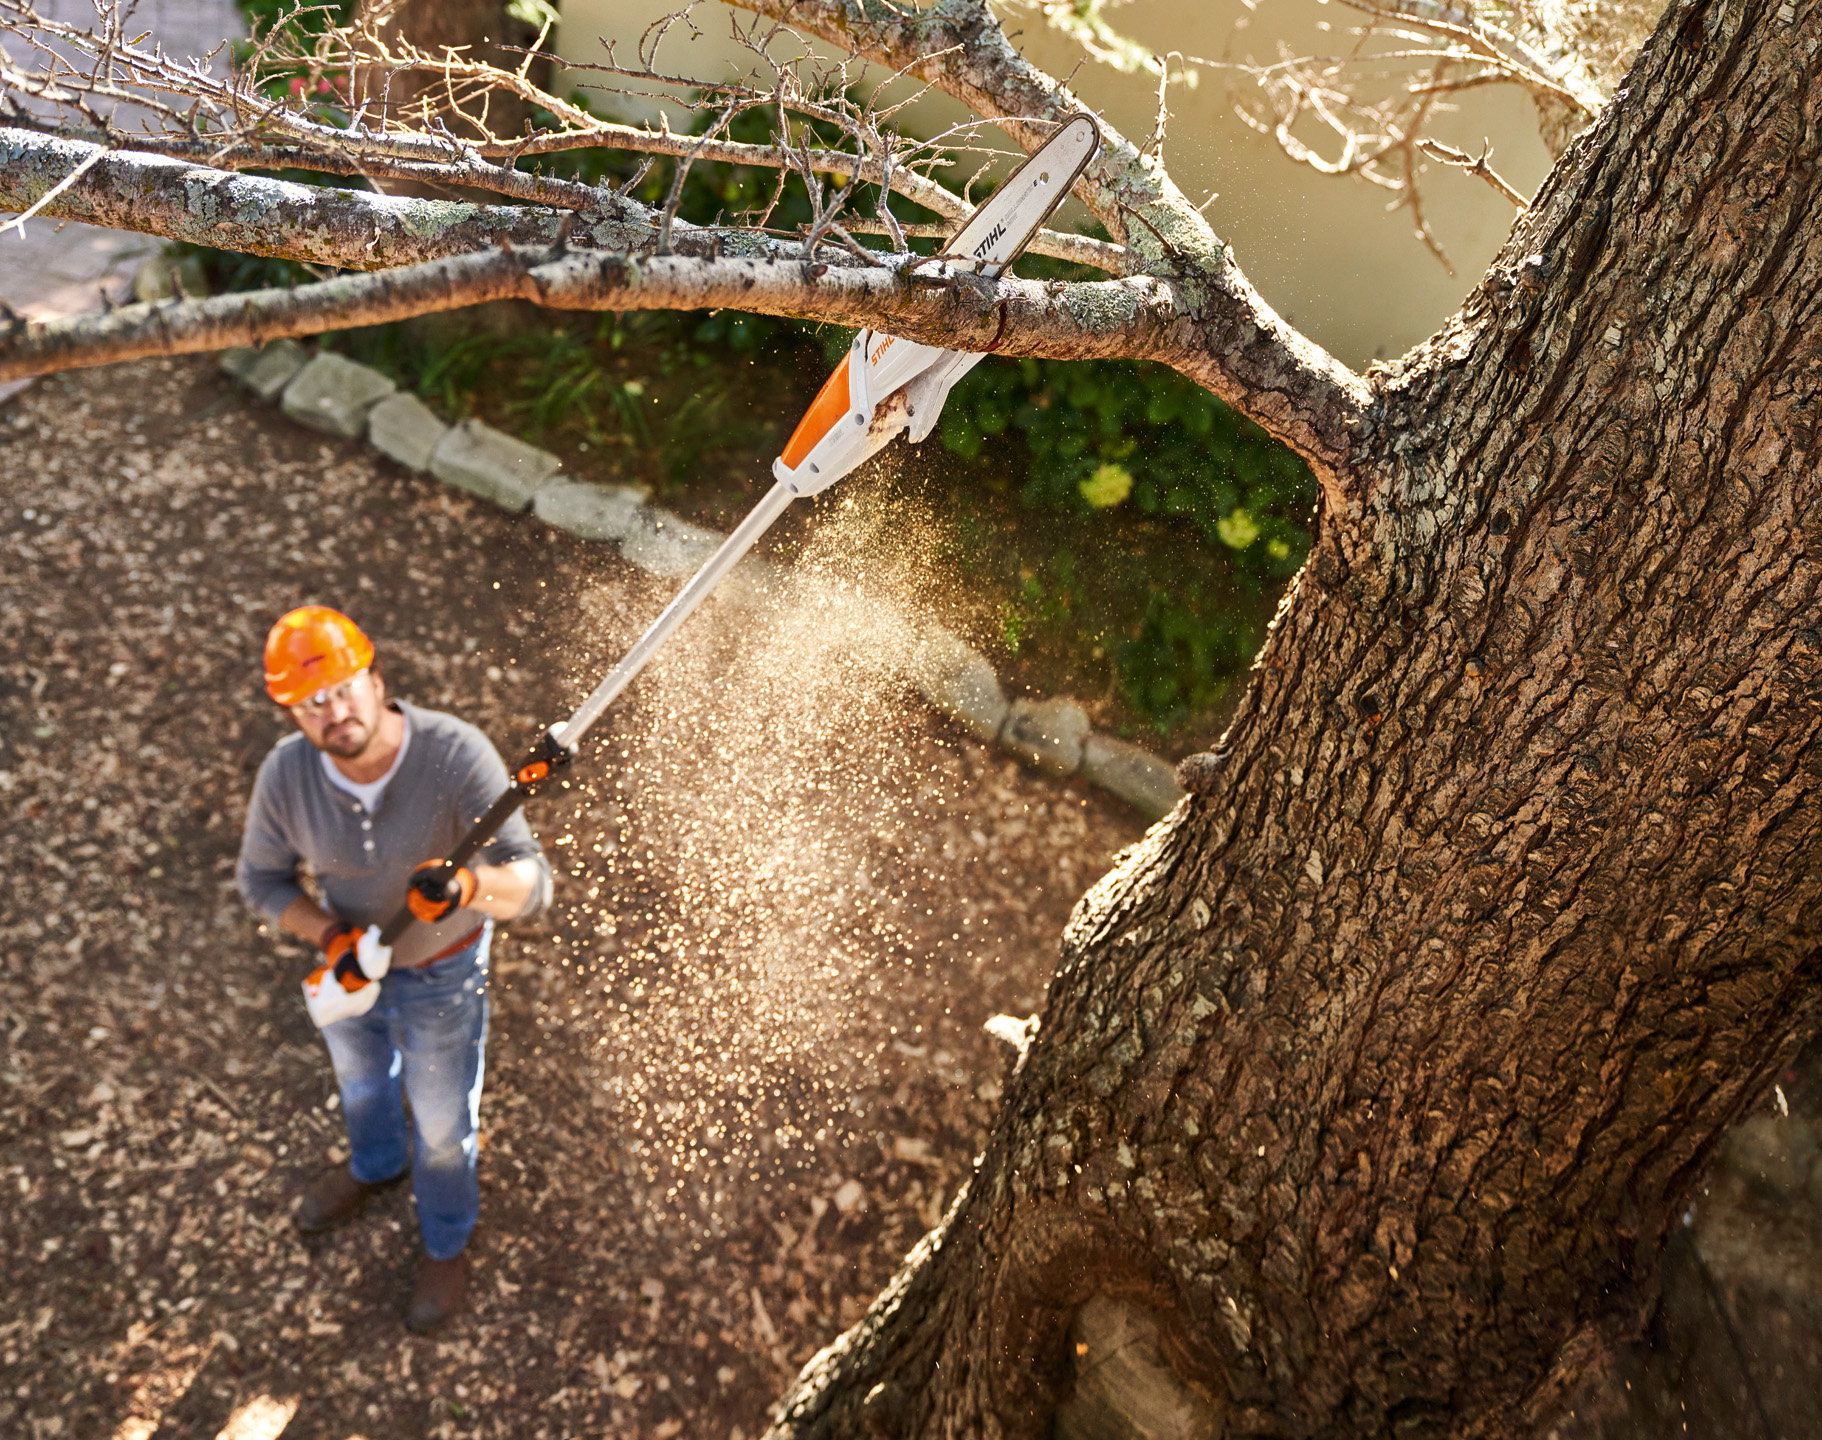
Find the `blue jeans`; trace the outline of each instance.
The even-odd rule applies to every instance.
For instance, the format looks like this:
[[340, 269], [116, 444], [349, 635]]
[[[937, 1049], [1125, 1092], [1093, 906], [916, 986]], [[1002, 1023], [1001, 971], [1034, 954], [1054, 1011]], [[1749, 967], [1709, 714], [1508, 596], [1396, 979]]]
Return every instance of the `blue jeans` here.
[[[420, 1229], [427, 1254], [434, 1259], [449, 1259], [463, 1250], [478, 1220], [478, 1119], [489, 1012], [487, 981], [491, 926], [489, 922], [476, 942], [456, 954], [420, 969], [389, 972], [382, 980], [379, 999], [367, 1014], [336, 1022], [323, 1030], [337, 1080], [350, 1141], [352, 1176], [368, 1184], [392, 1180], [410, 1166]], [[407, 1096], [412, 1110], [409, 1138], [402, 1102]]]

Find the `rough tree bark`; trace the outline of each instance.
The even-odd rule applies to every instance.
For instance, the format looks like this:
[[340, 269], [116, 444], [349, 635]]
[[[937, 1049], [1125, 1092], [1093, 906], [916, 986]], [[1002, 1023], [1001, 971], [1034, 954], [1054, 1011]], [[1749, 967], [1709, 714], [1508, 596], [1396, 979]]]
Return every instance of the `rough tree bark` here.
[[1637, 1308], [1670, 1223], [1721, 1130], [1815, 1026], [1822, 649], [1815, 611], [1822, 556], [1816, 465], [1822, 260], [1817, 6], [1675, 4], [1614, 108], [1572, 149], [1458, 318], [1375, 380], [1339, 505], [1326, 493], [1315, 554], [1285, 602], [1240, 713], [1218, 750], [1184, 765], [1191, 797], [1080, 904], [1040, 1028], [969, 1192], [864, 1323], [813, 1363], [788, 1399], [776, 1435], [1039, 1435], [1106, 1338], [1079, 1318], [1097, 1295], [1153, 1315], [1181, 1385], [1202, 1398], [1208, 1434], [1523, 1434]]
[[[372, 294], [234, 301], [277, 325], [290, 305], [450, 304], [495, 284], [579, 308], [714, 303], [871, 323], [1010, 353], [1151, 355], [1193, 375], [1310, 457], [1323, 483], [1312, 558], [1284, 601], [1236, 720], [1216, 751], [1184, 764], [1190, 797], [1080, 903], [1041, 1019], [970, 1186], [861, 1323], [814, 1360], [782, 1403], [774, 1437], [1103, 1435], [1525, 1435], [1612, 1340], [1636, 1326], [1669, 1225], [1723, 1129], [1814, 1029], [1822, 799], [1822, 515], [1816, 466], [1822, 297], [1822, 6], [1785, 0], [1675, 0], [1617, 100], [1569, 149], [1460, 315], [1402, 361], [1357, 378], [1274, 317], [1155, 161], [1114, 133], [1081, 192], [1144, 273], [1095, 285], [913, 285], [890, 266], [697, 239], [655, 257], [648, 216], [549, 197], [490, 211], [366, 197], [319, 200], [170, 160], [168, 175], [115, 155], [72, 184], [50, 213], [119, 214], [166, 233], [207, 222], [217, 242], [290, 253], [393, 247]], [[912, 9], [869, 0], [752, 0], [816, 33], [922, 73], [1032, 143], [1074, 100], [1021, 59], [976, 0]], [[103, 358], [139, 316], [72, 323], [0, 334], [0, 369]], [[15, 131], [0, 148], [0, 201], [31, 204], [77, 161]], [[173, 350], [229, 312], [182, 304], [165, 313]], [[564, 252], [550, 204], [576, 214], [575, 240], [613, 253]], [[487, 249], [503, 235], [545, 248], [529, 258]]]

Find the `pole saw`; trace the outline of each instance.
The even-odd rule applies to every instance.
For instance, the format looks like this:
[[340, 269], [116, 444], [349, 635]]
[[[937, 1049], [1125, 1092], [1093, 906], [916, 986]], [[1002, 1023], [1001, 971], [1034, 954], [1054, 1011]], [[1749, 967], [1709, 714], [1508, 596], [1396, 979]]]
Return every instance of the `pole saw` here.
[[[517, 809], [575, 757], [584, 734], [795, 499], [818, 494], [859, 467], [903, 431], [914, 444], [930, 435], [950, 391], [986, 355], [927, 346], [868, 329], [860, 332], [801, 420], [772, 468], [775, 484], [567, 720], [551, 726], [513, 773], [509, 784], [433, 873], [452, 880]], [[1014, 261], [1058, 207], [1096, 152], [1100, 139], [1093, 119], [1081, 114], [1067, 121], [980, 205], [944, 250], [911, 268], [942, 262], [965, 273], [995, 278]], [[395, 944], [417, 919], [407, 903], [382, 927], [371, 927], [356, 946], [303, 982], [313, 1016], [322, 1008], [341, 1013], [363, 1013], [377, 996], [359, 994], [384, 974], [389, 957], [378, 952]]]

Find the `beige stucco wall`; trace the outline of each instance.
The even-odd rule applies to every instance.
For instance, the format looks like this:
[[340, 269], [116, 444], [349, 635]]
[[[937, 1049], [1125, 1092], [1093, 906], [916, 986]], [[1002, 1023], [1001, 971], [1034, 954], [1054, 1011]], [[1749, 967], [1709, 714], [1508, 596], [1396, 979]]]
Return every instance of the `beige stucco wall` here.
[[[1166, 161], [1176, 181], [1198, 202], [1213, 189], [1220, 194], [1206, 212], [1270, 304], [1352, 366], [1401, 352], [1433, 331], [1453, 311], [1503, 241], [1513, 221], [1513, 208], [1478, 180], [1432, 166], [1425, 189], [1427, 211], [1459, 274], [1452, 279], [1415, 238], [1408, 211], [1387, 212], [1388, 193], [1359, 179], [1332, 179], [1286, 160], [1273, 142], [1248, 128], [1232, 115], [1228, 74], [1204, 66], [1195, 90], [1173, 87]], [[1112, 13], [1126, 31], [1150, 47], [1206, 57], [1277, 57], [1280, 40], [1299, 53], [1331, 53], [1345, 46], [1351, 11], [1316, 0], [1263, 0], [1249, 13], [1240, 0], [1136, 0]], [[1465, 149], [1493, 140], [1495, 166], [1528, 194], [1548, 169], [1528, 99], [1512, 91], [1490, 90], [1465, 97], [1463, 114], [1442, 117], [1435, 132]], [[631, 58], [644, 27], [675, 8], [678, 0], [564, 0], [558, 50], [569, 60], [603, 59], [600, 38], [617, 41], [622, 62]], [[694, 11], [700, 39], [678, 26], [659, 53], [662, 69], [723, 79], [755, 63], [729, 36], [730, 18], [751, 19], [710, 1]], [[1156, 108], [1156, 81], [1090, 64], [1079, 70], [1074, 87], [1127, 135], [1149, 134]], [[1080, 53], [1038, 21], [1012, 13], [1006, 22], [1022, 49], [1054, 74], [1067, 75]], [[922, 129], [959, 116], [960, 110], [941, 100], [912, 112]], [[576, 84], [599, 83], [602, 77], [570, 71]]]

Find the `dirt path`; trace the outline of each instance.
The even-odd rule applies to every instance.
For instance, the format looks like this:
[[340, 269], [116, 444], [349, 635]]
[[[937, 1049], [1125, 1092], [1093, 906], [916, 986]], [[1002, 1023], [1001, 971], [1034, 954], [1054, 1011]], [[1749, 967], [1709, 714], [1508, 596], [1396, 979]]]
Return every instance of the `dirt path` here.
[[[395, 692], [470, 717], [507, 749], [569, 708], [588, 673], [662, 603], [666, 587], [536, 522], [510, 518], [294, 427], [231, 392], [204, 362], [152, 362], [45, 381], [0, 413], [0, 855], [0, 1225], [9, 1301], [0, 1312], [0, 1433], [28, 1436], [214, 1436], [238, 1413], [238, 1436], [753, 1436], [783, 1379], [851, 1320], [964, 1179], [990, 1117], [1007, 1054], [979, 1029], [990, 1014], [1037, 1009], [1069, 906], [1142, 826], [1112, 801], [1034, 775], [947, 729], [894, 687], [880, 658], [903, 610], [861, 598], [840, 616], [784, 607], [758, 631], [711, 610], [640, 688], [566, 803], [541, 801], [533, 816], [560, 873], [558, 914], [498, 943], [473, 1309], [432, 1340], [408, 1338], [398, 1318], [413, 1261], [415, 1223], [398, 1191], [349, 1229], [306, 1243], [289, 1228], [290, 1200], [344, 1140], [327, 1063], [295, 992], [305, 953], [257, 932], [230, 877], [246, 789], [281, 723], [258, 687], [258, 646], [272, 617], [306, 599], [344, 605], [375, 632]], [[868, 518], [831, 513], [826, 569], [868, 573]], [[914, 607], [915, 576], [875, 583]]]

